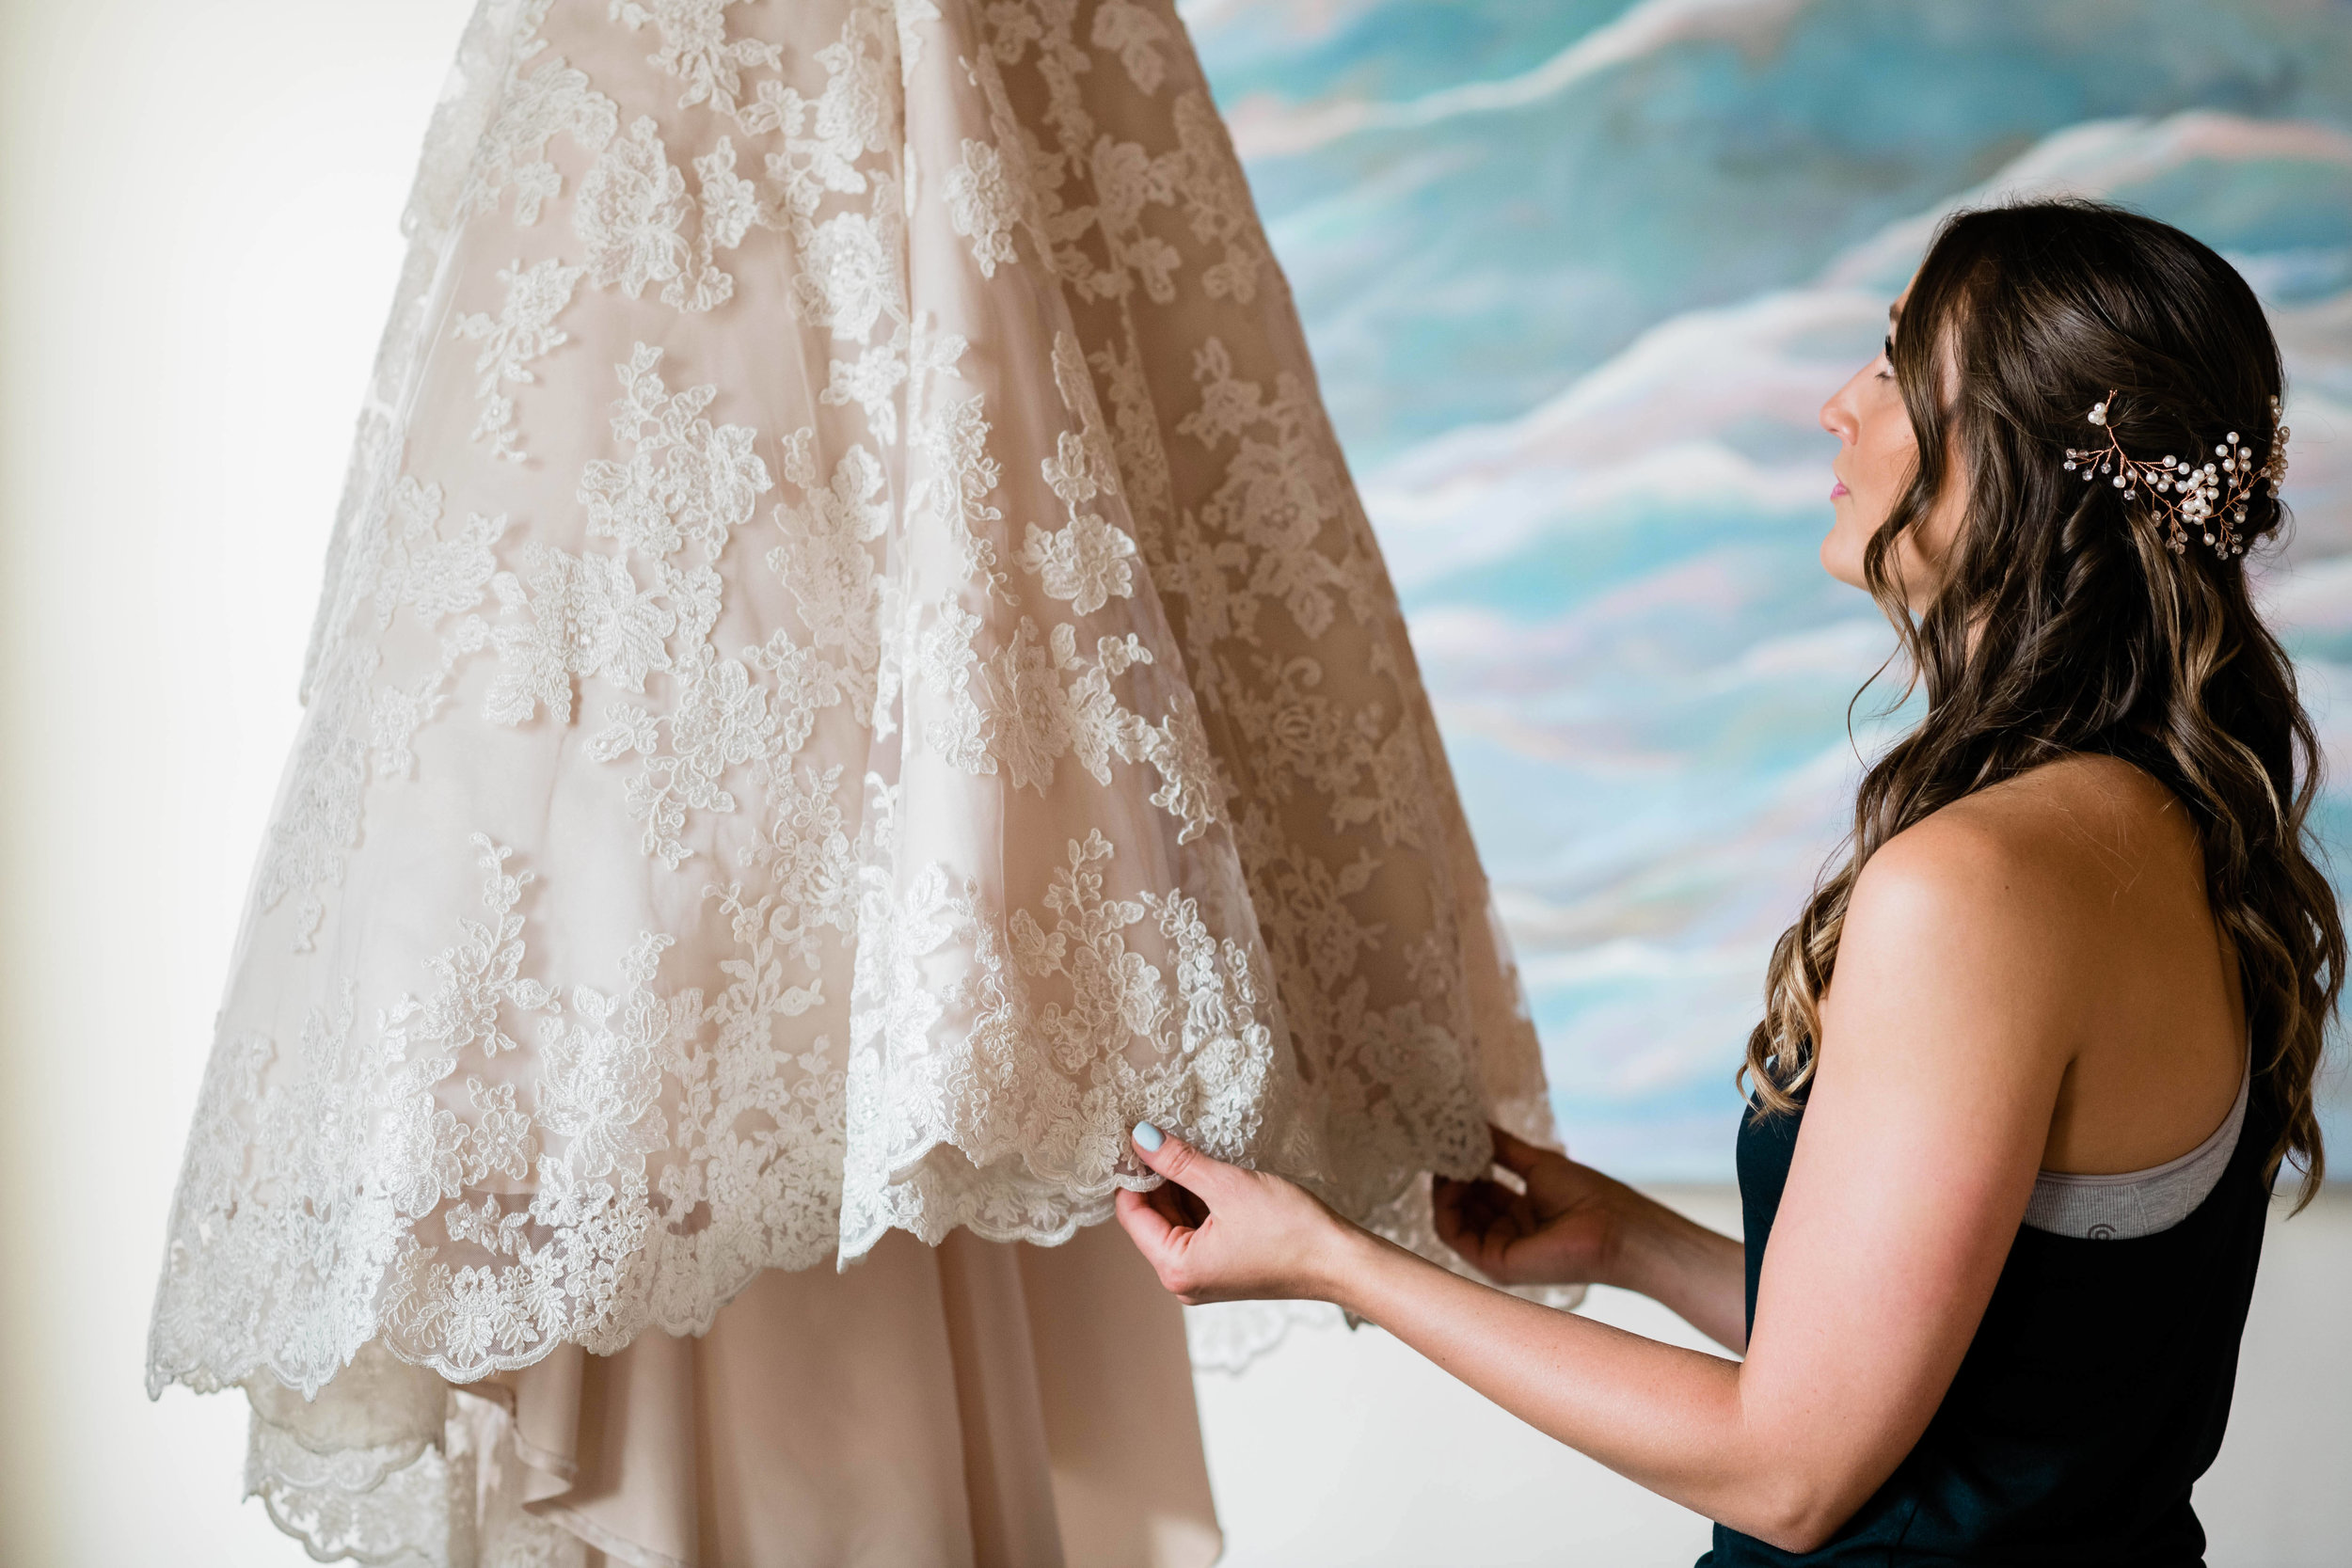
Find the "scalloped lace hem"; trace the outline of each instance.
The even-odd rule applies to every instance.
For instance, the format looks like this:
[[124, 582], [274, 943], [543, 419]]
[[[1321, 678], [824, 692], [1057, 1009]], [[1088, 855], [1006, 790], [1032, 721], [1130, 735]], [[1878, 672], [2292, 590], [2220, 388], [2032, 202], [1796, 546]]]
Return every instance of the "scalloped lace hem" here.
[[[890, 1180], [872, 1195], [862, 1224], [844, 1216], [835, 1245], [776, 1256], [752, 1255], [714, 1278], [707, 1275], [691, 1292], [664, 1289], [655, 1245], [635, 1256], [656, 1275], [647, 1288], [628, 1293], [638, 1311], [623, 1314], [618, 1293], [613, 1307], [580, 1332], [547, 1334], [513, 1349], [414, 1342], [379, 1300], [342, 1326], [342, 1350], [321, 1360], [317, 1323], [295, 1343], [250, 1347], [252, 1354], [233, 1361], [197, 1354], [174, 1359], [166, 1354], [165, 1317], [159, 1312], [151, 1339], [148, 1387], [151, 1398], [174, 1382], [205, 1393], [266, 1379], [309, 1398], [332, 1378], [343, 1377], [367, 1346], [380, 1346], [402, 1363], [429, 1370], [453, 1385], [466, 1385], [532, 1367], [568, 1343], [609, 1354], [648, 1331], [701, 1336], [723, 1309], [769, 1268], [799, 1273], [832, 1259], [838, 1273], [856, 1265], [892, 1229], [901, 1229], [933, 1248], [958, 1228], [989, 1242], [1059, 1247], [1083, 1228], [1111, 1220], [1118, 1190], [1150, 1191], [1163, 1180], [1147, 1170], [1118, 1168], [1100, 1187], [1030, 1174], [1019, 1158], [977, 1166], [955, 1142], [937, 1138], [898, 1162]], [[1367, 1228], [1454, 1273], [1490, 1284], [1437, 1239], [1426, 1169], [1392, 1166], [1382, 1178], [1359, 1177], [1345, 1196], [1310, 1178], [1308, 1184]], [[1192, 1332], [1197, 1367], [1235, 1372], [1276, 1347], [1293, 1323], [1327, 1321], [1338, 1311], [1319, 1304], [1232, 1304], [1186, 1310], [1188, 1324], [1206, 1313], [1219, 1325]], [[1580, 1287], [1518, 1287], [1512, 1292], [1557, 1308], [1571, 1309], [1584, 1298]], [[1523, 1107], [1507, 1103], [1495, 1111], [1495, 1120], [1542, 1138], [1545, 1131]], [[217, 1336], [202, 1335], [205, 1349], [218, 1351]], [[1299, 1310], [1246, 1312], [1232, 1309], [1262, 1307]], [[634, 1316], [634, 1326], [619, 1328], [615, 1316]], [[248, 1281], [257, 1291], [268, 1290], [267, 1281]]]

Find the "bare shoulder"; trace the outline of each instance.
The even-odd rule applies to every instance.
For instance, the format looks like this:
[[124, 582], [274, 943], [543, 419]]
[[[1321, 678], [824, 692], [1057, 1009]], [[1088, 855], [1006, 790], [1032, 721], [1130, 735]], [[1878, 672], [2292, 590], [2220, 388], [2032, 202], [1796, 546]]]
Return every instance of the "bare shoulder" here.
[[1841, 942], [1838, 988], [1885, 988], [1915, 1008], [1962, 1009], [2005, 1020], [2004, 1037], [2055, 1045], [2076, 1037], [2099, 992], [2084, 977], [2109, 971], [2140, 923], [2150, 893], [2198, 897], [2196, 836], [2178, 802], [2158, 784], [2126, 763], [2085, 755], [2056, 762], [1955, 801], [1887, 841], [1867, 862], [1854, 884]]
[[1963, 914], [1998, 910], [2014, 918], [2038, 905], [2077, 920], [2084, 907], [2112, 902], [2151, 877], [2194, 863], [2197, 834], [2181, 804], [2165, 787], [2130, 764], [2106, 756], [2076, 755], [2048, 764], [1948, 804], [1889, 840], [1867, 863], [1856, 883], [1855, 901]]

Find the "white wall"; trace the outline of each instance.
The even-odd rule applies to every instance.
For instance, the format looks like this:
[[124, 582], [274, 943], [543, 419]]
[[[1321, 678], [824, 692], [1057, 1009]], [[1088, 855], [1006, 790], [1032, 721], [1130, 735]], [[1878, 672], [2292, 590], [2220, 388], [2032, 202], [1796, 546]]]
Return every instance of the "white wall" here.
[[308, 1561], [253, 1506], [240, 1506], [243, 1401], [175, 1393], [151, 1406], [142, 1390], [144, 1342], [165, 1215], [249, 870], [297, 711], [294, 692], [351, 429], [403, 248], [394, 225], [426, 121], [469, 8], [467, 0], [0, 0], [0, 1562], [14, 1568], [205, 1568]]
[[[243, 1402], [142, 1392], [144, 1334], [166, 1210], [246, 877], [296, 712], [292, 697], [354, 412], [400, 254], [393, 222], [467, 1], [0, 0], [0, 1562], [55, 1568], [298, 1564], [307, 1560], [239, 1497]], [[1540, 1440], [1372, 1332], [1308, 1334], [1244, 1379], [1204, 1378], [1202, 1402], [1236, 1565], [1689, 1561], [1705, 1536], [1700, 1522]], [[2273, 1236], [2230, 1446], [2208, 1491], [2218, 1560], [2270, 1568], [2341, 1560], [2352, 1528], [2351, 1199]], [[1655, 1310], [1618, 1296], [1597, 1304], [1613, 1321], [1654, 1327]]]

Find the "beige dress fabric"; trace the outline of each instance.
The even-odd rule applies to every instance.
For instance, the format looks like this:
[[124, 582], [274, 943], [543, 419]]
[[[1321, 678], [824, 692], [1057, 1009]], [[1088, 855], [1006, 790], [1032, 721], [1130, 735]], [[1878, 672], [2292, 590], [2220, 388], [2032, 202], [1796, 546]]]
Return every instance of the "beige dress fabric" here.
[[304, 683], [306, 712], [253, 881], [172, 1214], [151, 1340], [150, 1386], [246, 1386], [257, 1406], [251, 1483], [317, 1556], [437, 1564], [530, 1562], [581, 1544], [711, 1563], [883, 1560], [902, 1527], [921, 1561], [1038, 1558], [1048, 1513], [1066, 1543], [1119, 1538], [1185, 1559], [1199, 1447], [1152, 1491], [1128, 1458], [1125, 1379], [1181, 1384], [1173, 1337], [1114, 1374], [1035, 1348], [1043, 1320], [1149, 1338], [1171, 1311], [1037, 1248], [1093, 1250], [1117, 1190], [1151, 1185], [1125, 1135], [1139, 1118], [1307, 1184], [1343, 1212], [1432, 1254], [1426, 1176], [1484, 1171], [1489, 1117], [1539, 1140], [1550, 1132], [1538, 1056], [1378, 551], [1325, 417], [1295, 314], [1182, 26], [1165, 0], [484, 0], [435, 121], [405, 221], [411, 253], [362, 414]]
[[[763, 1272], [697, 1338], [648, 1333], [609, 1356], [567, 1346], [532, 1366], [463, 1386], [373, 1354], [364, 1358], [374, 1442], [358, 1445], [334, 1400], [312, 1402], [275, 1383], [258, 1384], [249, 1483], [280, 1524], [320, 1552], [380, 1563], [439, 1561], [600, 1568], [1190, 1568], [1214, 1562], [1222, 1547], [1202, 1453], [1179, 1309], [1116, 1228], [1099, 1226], [1053, 1249], [952, 1235], [935, 1250], [894, 1234], [851, 1271]], [[369, 1485], [322, 1485], [318, 1460], [376, 1454]]]
[[987, 1243], [959, 1231], [933, 1252], [895, 1235], [849, 1275], [763, 1273], [701, 1338], [646, 1335], [608, 1359], [573, 1348], [501, 1380], [513, 1389], [516, 1447], [530, 1464], [529, 1507], [619, 1562], [660, 1568], [741, 1563], [794, 1568], [853, 1564], [993, 1568], [1209, 1564], [1220, 1550], [1177, 1312], [1120, 1235], [1097, 1227], [1059, 1250]]

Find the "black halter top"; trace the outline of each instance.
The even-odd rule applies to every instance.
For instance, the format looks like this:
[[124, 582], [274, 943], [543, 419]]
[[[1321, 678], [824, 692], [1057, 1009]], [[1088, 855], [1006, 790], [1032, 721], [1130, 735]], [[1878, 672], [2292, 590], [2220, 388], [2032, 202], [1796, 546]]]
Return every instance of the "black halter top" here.
[[[2201, 1563], [2205, 1538], [2189, 1496], [2221, 1445], [2271, 1196], [2263, 1170], [2280, 1126], [2266, 1078], [2258, 1073], [2237, 1146], [2220, 1180], [2185, 1221], [2133, 1240], [2080, 1239], [2021, 1227], [1968, 1352], [1922, 1437], [1887, 1481], [1820, 1549], [1802, 1555], [1784, 1552], [1719, 1524], [1700, 1568], [1833, 1564], [1922, 1568], [1931, 1565], [2053, 1564], [2165, 1568]], [[1760, 1268], [1801, 1129], [1802, 1114], [1743, 1118], [1736, 1146], [1745, 1243], [1747, 1319], [1752, 1329]]]

